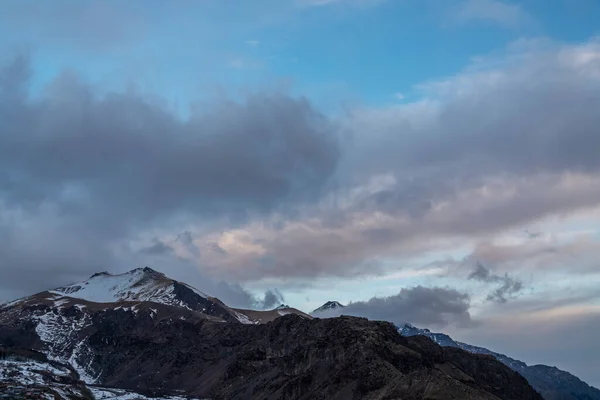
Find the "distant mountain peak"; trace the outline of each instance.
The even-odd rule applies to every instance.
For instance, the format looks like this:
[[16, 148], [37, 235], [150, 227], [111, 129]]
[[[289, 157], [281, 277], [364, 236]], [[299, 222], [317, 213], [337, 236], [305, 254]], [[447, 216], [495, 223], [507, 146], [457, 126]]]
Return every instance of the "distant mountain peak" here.
[[289, 305], [286, 304], [282, 304], [280, 305], [273, 310], [277, 310], [291, 308]]
[[340, 308], [344, 308], [345, 306], [340, 303], [336, 301], [328, 301], [313, 311], [313, 313], [317, 313], [329, 310], [332, 310]]

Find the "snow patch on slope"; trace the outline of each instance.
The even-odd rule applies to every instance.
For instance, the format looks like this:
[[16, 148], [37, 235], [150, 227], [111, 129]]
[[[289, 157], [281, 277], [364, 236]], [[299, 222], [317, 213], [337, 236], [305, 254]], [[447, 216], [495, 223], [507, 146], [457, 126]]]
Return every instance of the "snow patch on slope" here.
[[[33, 317], [38, 322], [35, 330], [42, 341], [45, 342], [47, 349], [46, 353], [49, 359], [57, 361], [70, 363], [79, 374], [82, 381], [86, 383], [94, 383], [97, 377], [93, 377], [89, 372], [90, 368], [90, 363], [84, 366], [82, 360], [86, 355], [91, 360], [90, 355], [85, 353], [90, 352], [83, 345], [83, 339], [79, 333], [91, 324], [91, 318], [86, 314], [79, 318], [65, 318], [51, 311], [49, 311], [44, 314]], [[77, 343], [72, 342], [73, 338], [77, 338]]]
[[[195, 400], [187, 397], [174, 396], [158, 397], [147, 397], [140, 394], [123, 390], [118, 389], [106, 388], [99, 388], [93, 387], [89, 389], [91, 390], [96, 400], [109, 400], [107, 399], [116, 400]], [[201, 398], [196, 400], [202, 400]]]
[[47, 373], [58, 376], [69, 376], [71, 372], [66, 368], [58, 368], [49, 364], [35, 361], [20, 361], [8, 359], [4, 360], [0, 360], [0, 383], [9, 379], [14, 380], [17, 375], [19, 383], [23, 385], [32, 385], [44, 383], [43, 373]]
[[237, 320], [243, 324], [256, 324], [256, 322], [252, 321], [247, 315], [234, 311], [234, 315]]

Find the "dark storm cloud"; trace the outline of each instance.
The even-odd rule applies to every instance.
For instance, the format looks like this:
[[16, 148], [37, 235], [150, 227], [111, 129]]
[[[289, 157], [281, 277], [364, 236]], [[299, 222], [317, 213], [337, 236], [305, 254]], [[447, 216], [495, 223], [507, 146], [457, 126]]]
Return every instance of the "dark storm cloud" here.
[[315, 314], [316, 317], [332, 317], [342, 315], [348, 315], [364, 317], [374, 320], [383, 320], [393, 322], [399, 326], [407, 322], [420, 325], [441, 327], [449, 324], [460, 325], [468, 325], [472, 322], [469, 311], [470, 305], [470, 299], [468, 295], [453, 289], [436, 287], [432, 288], [418, 286], [413, 288], [404, 288], [396, 295], [388, 297], [374, 297], [367, 301], [361, 302], [352, 302], [343, 308]]
[[468, 278], [471, 280], [475, 280], [492, 284], [499, 284], [487, 297], [487, 300], [499, 303], [505, 303], [509, 300], [507, 299], [516, 297], [523, 290], [523, 282], [511, 276], [507, 273], [503, 276], [492, 274], [491, 271], [478, 261], [474, 270], [470, 273]]

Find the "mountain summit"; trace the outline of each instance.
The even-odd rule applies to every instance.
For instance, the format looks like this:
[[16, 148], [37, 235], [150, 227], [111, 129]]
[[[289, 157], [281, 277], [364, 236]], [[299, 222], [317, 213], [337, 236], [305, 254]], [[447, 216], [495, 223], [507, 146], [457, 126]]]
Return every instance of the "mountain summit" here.
[[345, 306], [336, 301], [327, 301], [326, 303], [314, 310], [313, 311], [312, 313], [318, 313], [331, 310], [342, 308], [346, 307]]

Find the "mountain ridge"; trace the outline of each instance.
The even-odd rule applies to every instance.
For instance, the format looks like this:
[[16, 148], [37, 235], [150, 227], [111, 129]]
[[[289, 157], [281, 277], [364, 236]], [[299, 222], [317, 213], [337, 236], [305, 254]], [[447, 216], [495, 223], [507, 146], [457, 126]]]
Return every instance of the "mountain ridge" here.
[[[541, 400], [539, 396], [523, 378], [491, 357], [471, 354], [459, 349], [444, 350], [427, 338], [403, 338], [392, 324], [353, 317], [315, 318], [289, 307], [265, 311], [233, 309], [215, 298], [148, 268], [115, 275], [106, 272], [95, 274], [85, 281], [25, 297], [0, 308], [0, 346], [12, 349], [25, 349], [43, 352], [50, 362], [59, 362], [70, 367], [82, 383], [154, 396], [165, 396], [175, 392], [187, 396], [217, 399], [379, 399], [383, 396], [392, 398]], [[15, 385], [1, 380], [0, 384]]]
[[472, 345], [454, 340], [448, 335], [441, 333], [435, 333], [425, 328], [417, 328], [410, 324], [406, 324], [398, 329], [402, 336], [424, 336], [429, 338], [437, 344], [444, 347], [449, 347], [460, 348], [471, 353], [491, 355], [510, 368], [525, 377], [534, 388], [539, 391], [546, 400], [600, 400], [600, 390], [586, 383], [577, 377], [566, 371], [561, 370], [554, 366], [549, 366], [541, 364], [529, 365], [521, 361], [512, 358], [500, 353], [494, 352], [486, 348]]

